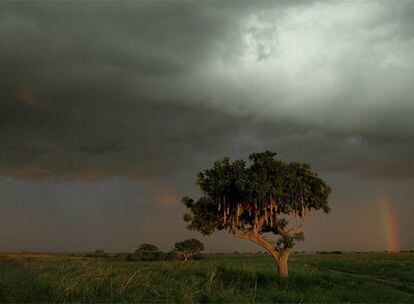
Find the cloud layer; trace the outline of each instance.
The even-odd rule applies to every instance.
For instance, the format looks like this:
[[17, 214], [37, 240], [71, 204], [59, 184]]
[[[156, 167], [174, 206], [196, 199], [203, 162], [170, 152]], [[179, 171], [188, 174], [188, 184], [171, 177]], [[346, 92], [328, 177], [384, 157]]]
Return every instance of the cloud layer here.
[[[244, 158], [250, 153], [267, 149], [277, 151], [281, 159], [308, 162], [333, 186], [332, 214], [314, 218], [306, 224], [307, 242], [297, 250], [386, 250], [380, 202], [385, 198], [391, 202], [396, 213], [401, 249], [412, 249], [414, 238], [412, 220], [414, 132], [414, 3], [409, 1], [360, 1], [196, 2], [137, 1], [133, 2], [0, 2], [0, 250], [134, 250], [141, 242], [151, 242], [168, 251], [176, 240], [200, 236], [186, 230], [182, 219], [183, 207], [177, 203], [182, 195], [197, 195], [194, 180], [196, 173], [225, 155]], [[258, 250], [247, 243], [218, 233], [213, 237], [204, 239], [208, 251]]]
[[2, 84], [0, 91], [0, 175], [27, 179], [58, 179], [93, 180], [119, 176], [142, 180], [199, 169], [216, 158], [226, 155], [244, 157], [251, 152], [264, 149], [277, 150], [283, 159], [309, 162], [323, 172], [340, 172], [382, 178], [414, 178], [414, 89], [411, 82], [414, 77], [414, 5], [409, 2], [351, 2], [306, 2], [263, 3], [259, 5], [210, 2], [151, 3], [147, 2], [117, 3], [2, 3], [0, 13], [0, 80]]

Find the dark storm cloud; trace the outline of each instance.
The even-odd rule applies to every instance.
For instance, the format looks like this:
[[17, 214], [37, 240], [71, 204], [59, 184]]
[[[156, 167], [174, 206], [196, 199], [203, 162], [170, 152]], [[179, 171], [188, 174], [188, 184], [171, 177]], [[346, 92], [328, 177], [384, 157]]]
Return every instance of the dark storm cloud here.
[[[52, 3], [1, 3], [0, 20], [0, 80], [1, 84], [0, 95], [0, 174], [27, 179], [47, 178], [102, 179], [112, 176], [124, 176], [142, 180], [199, 168], [215, 159], [227, 155], [242, 157], [255, 150], [274, 149], [285, 159], [305, 161], [327, 172], [342, 172], [384, 178], [413, 178], [414, 135], [413, 78], [412, 3], [404, 2], [389, 8], [382, 2], [373, 13], [365, 7], [366, 14], [351, 16], [357, 20], [358, 31], [351, 37], [351, 32], [343, 32], [343, 43], [332, 44], [329, 52], [320, 57], [309, 37], [338, 37], [343, 15], [338, 18], [339, 29], [328, 22], [315, 27], [315, 32], [302, 32], [302, 27], [312, 21], [318, 11], [331, 12], [335, 4], [303, 2], [260, 3], [202, 2]], [[288, 38], [296, 35], [303, 40], [304, 46]], [[365, 46], [375, 42], [376, 48], [367, 50]]]
[[[329, 1], [227, 2], [135, 2], [4, 2], [0, 3], [0, 177], [0, 250], [134, 250], [139, 243], [151, 242], [168, 251], [176, 240], [196, 236], [186, 229], [181, 217], [185, 210], [178, 201], [183, 195], [198, 196], [193, 183], [196, 173], [225, 155], [245, 158], [249, 153], [266, 149], [277, 151], [282, 159], [309, 162], [333, 187], [331, 215], [307, 222], [307, 242], [299, 247], [309, 250], [387, 250], [382, 231], [381, 199], [389, 198], [397, 215], [401, 249], [412, 247], [412, 181], [414, 169], [414, 85], [414, 5], [407, 1], [333, 2]], [[207, 250], [258, 250], [247, 243], [222, 234], [204, 239]]]

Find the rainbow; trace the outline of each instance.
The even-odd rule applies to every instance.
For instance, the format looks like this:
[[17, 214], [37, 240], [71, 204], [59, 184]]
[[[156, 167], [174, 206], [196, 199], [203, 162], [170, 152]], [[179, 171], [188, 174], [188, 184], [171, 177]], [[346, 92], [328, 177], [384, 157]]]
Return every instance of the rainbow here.
[[384, 231], [385, 241], [386, 239], [387, 250], [395, 252], [399, 252], [400, 248], [398, 237], [397, 220], [393, 209], [390, 200], [383, 198], [381, 201], [382, 216]]

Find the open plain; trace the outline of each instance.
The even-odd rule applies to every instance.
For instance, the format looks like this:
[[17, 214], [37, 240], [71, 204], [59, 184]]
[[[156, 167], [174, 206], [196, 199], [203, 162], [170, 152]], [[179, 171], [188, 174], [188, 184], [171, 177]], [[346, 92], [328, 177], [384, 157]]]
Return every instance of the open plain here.
[[219, 255], [210, 254], [204, 255], [202, 259], [188, 262], [176, 261], [148, 262], [128, 262], [113, 257], [101, 258], [89, 258], [71, 255], [55, 255], [5, 254], [0, 257], [0, 302], [181, 302], [185, 303], [202, 302], [252, 303], [275, 302], [377, 302], [385, 302], [414, 303], [414, 253], [351, 253], [327, 254], [293, 254], [290, 261], [290, 277], [282, 278], [277, 275], [277, 269], [271, 257], [266, 255], [225, 254]]

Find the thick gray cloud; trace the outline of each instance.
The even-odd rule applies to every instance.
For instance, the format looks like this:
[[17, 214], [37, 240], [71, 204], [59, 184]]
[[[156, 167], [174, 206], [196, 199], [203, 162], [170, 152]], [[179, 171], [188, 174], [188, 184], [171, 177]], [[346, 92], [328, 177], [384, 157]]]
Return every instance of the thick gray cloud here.
[[[236, 2], [63, 2], [0, 2], [0, 175], [5, 177], [0, 194], [2, 231], [11, 232], [1, 238], [13, 248], [61, 248], [59, 233], [64, 233], [70, 250], [84, 246], [94, 238], [100, 247], [109, 232], [105, 225], [115, 215], [123, 223], [111, 236], [112, 249], [131, 248], [132, 244], [119, 240], [119, 236], [140, 228], [139, 238], [150, 241], [153, 236], [165, 240], [186, 236], [181, 219], [182, 209], [158, 207], [176, 203], [183, 194], [196, 193], [192, 183], [197, 172], [223, 156], [246, 157], [249, 153], [266, 149], [277, 151], [282, 159], [308, 162], [326, 177], [334, 189], [334, 207], [332, 219], [323, 220], [321, 226], [311, 226], [312, 242], [333, 222], [339, 221], [344, 224], [316, 246], [320, 248], [381, 248], [383, 241], [377, 238], [373, 244], [363, 243], [366, 238], [349, 239], [349, 244], [339, 244], [336, 236], [352, 231], [353, 213], [361, 213], [358, 226], [368, 222], [373, 228], [368, 237], [375, 234], [380, 217], [369, 212], [378, 200], [377, 188], [388, 189], [401, 215], [410, 214], [411, 181], [414, 176], [414, 86], [414, 3], [407, 1], [331, 2], [323, 1]], [[151, 225], [147, 218], [161, 213], [164, 221], [181, 228], [166, 231]], [[88, 240], [73, 239], [73, 231], [83, 232], [91, 227], [95, 229]], [[94, 182], [109, 183], [110, 194], [96, 190], [100, 185]], [[412, 235], [404, 231], [401, 242], [411, 246]], [[48, 232], [60, 222], [65, 224], [54, 233]], [[229, 244], [226, 238], [217, 238], [219, 244]], [[406, 221], [402, 226], [408, 232], [411, 224]], [[223, 248], [211, 241], [213, 250]], [[75, 228], [79, 219], [85, 223]]]
[[244, 156], [254, 149], [276, 149], [284, 158], [306, 161], [325, 171], [338, 171], [366, 176], [412, 178], [414, 165], [410, 158], [414, 151], [413, 55], [412, 22], [413, 5], [408, 2], [389, 4], [381, 2], [360, 3], [288, 2], [251, 4], [182, 2], [176, 3], [161, 3], [134, 2], [130, 3], [2, 3], [0, 23], [1, 105], [1, 152], [0, 172], [4, 175], [33, 178], [40, 177], [103, 178], [116, 175], [144, 178], [195, 168], [196, 161], [224, 155]]

